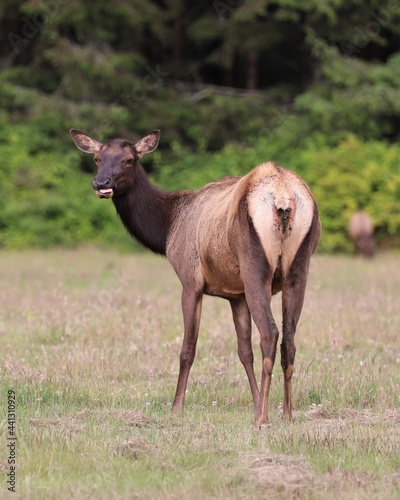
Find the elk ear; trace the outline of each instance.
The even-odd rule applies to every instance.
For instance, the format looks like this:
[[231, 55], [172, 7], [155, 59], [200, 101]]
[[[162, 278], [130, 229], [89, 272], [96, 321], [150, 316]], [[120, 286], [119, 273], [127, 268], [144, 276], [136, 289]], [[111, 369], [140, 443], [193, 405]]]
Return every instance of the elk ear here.
[[140, 157], [145, 154], [153, 152], [157, 147], [159, 142], [160, 136], [160, 130], [155, 130], [147, 134], [135, 144], [135, 148]]
[[89, 153], [93, 153], [93, 154], [97, 152], [101, 149], [102, 145], [101, 143], [92, 138], [86, 134], [75, 129], [71, 129], [70, 132], [73, 139], [78, 149], [84, 152]]

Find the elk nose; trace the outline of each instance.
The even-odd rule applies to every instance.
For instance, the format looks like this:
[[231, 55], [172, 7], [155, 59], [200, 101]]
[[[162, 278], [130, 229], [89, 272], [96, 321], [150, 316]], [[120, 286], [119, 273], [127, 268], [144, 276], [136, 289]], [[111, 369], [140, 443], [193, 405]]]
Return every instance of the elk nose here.
[[101, 189], [106, 189], [111, 187], [111, 180], [110, 178], [102, 179], [99, 181], [96, 177], [93, 181], [92, 185], [95, 190], [97, 191]]

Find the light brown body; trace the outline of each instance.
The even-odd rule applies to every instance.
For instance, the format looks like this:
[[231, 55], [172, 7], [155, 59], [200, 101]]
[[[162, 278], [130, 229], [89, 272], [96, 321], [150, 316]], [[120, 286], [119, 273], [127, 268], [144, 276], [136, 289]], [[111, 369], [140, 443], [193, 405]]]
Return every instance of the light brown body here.
[[[153, 151], [158, 143], [158, 132], [151, 133], [129, 148], [121, 147], [126, 143], [121, 141], [119, 151], [115, 142], [103, 145], [78, 131], [71, 131], [77, 146], [84, 151], [96, 154], [99, 171], [93, 185], [100, 196], [112, 197], [118, 213], [130, 232], [152, 250], [166, 255], [182, 283], [182, 306], [184, 321], [184, 336], [180, 359], [180, 368], [173, 409], [179, 412], [183, 407], [189, 373], [195, 357], [203, 293], [229, 299], [238, 338], [238, 353], [248, 376], [256, 413], [256, 425], [268, 424], [268, 396], [279, 333], [272, 315], [270, 304], [272, 294], [282, 291], [283, 324], [282, 329], [281, 360], [284, 376], [284, 394], [283, 419], [292, 417], [291, 384], [295, 354], [294, 336], [302, 308], [310, 258], [318, 243], [321, 230], [317, 207], [308, 187], [297, 175], [272, 163], [261, 164], [244, 177], [228, 177], [209, 184], [198, 190], [165, 193], [151, 185], [138, 161], [143, 154]], [[262, 360], [261, 386], [259, 391], [254, 372], [251, 339], [251, 318], [259, 329]], [[133, 159], [132, 168], [127, 169], [128, 148]]]
[[[259, 165], [243, 178], [226, 178], [206, 186], [196, 192], [195, 196], [184, 202], [184, 206], [172, 227], [168, 240], [166, 254], [184, 286], [195, 298], [191, 301], [198, 301], [195, 310], [195, 324], [191, 328], [197, 332], [188, 336], [196, 339], [200, 312], [200, 302], [202, 293], [224, 297], [230, 300], [238, 333], [239, 354], [248, 374], [257, 413], [257, 424], [268, 423], [267, 396], [275, 356], [278, 331], [275, 325], [270, 308], [271, 295], [280, 291], [285, 283], [284, 300], [291, 303], [290, 307], [293, 311], [292, 325], [285, 325], [290, 331], [290, 360], [284, 360], [285, 372], [285, 389], [284, 418], [291, 418], [290, 384], [294, 361], [292, 340], [303, 302], [309, 259], [319, 239], [320, 231], [318, 217], [315, 213], [315, 203], [308, 188], [298, 176], [271, 163]], [[251, 351], [251, 315], [260, 331], [262, 348], [265, 352], [263, 374], [261, 406], [253, 369], [253, 357]], [[310, 245], [300, 265], [301, 272], [296, 284], [287, 287], [291, 266], [303, 241], [313, 224], [316, 228]], [[187, 382], [185, 363], [183, 365], [174, 406], [180, 410]], [[282, 231], [277, 213], [278, 208], [283, 210], [290, 208], [291, 212], [286, 231]], [[251, 252], [263, 252], [264, 267], [260, 270], [258, 262], [251, 262]], [[255, 233], [251, 234], [248, 217], [252, 222]], [[263, 275], [266, 271], [268, 275], [267, 280]]]

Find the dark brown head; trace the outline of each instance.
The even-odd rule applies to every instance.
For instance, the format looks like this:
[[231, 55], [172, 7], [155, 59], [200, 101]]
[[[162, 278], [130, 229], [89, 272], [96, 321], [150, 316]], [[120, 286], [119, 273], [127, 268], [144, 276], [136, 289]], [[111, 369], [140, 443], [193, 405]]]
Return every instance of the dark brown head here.
[[160, 131], [156, 130], [147, 134], [135, 144], [129, 141], [122, 139], [117, 139], [111, 140], [103, 144], [92, 138], [86, 134], [72, 128], [70, 132], [76, 145], [81, 151], [94, 154], [94, 160], [97, 165], [98, 171], [94, 179], [92, 184], [98, 198], [110, 198], [125, 193], [132, 187], [133, 181], [133, 177], [132, 173], [136, 163], [144, 154], [154, 151], [158, 146], [160, 135]]

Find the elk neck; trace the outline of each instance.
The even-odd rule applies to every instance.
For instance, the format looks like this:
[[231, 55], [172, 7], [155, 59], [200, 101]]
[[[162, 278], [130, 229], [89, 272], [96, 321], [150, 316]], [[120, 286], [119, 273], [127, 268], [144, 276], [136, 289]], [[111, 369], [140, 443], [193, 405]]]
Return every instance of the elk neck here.
[[152, 251], [162, 255], [166, 255], [166, 247], [169, 230], [172, 222], [174, 207], [179, 196], [178, 194], [165, 192], [153, 185], [148, 178], [142, 166], [137, 162], [133, 169], [133, 187], [127, 192], [113, 197], [113, 201], [117, 211], [127, 231], [146, 247]]

